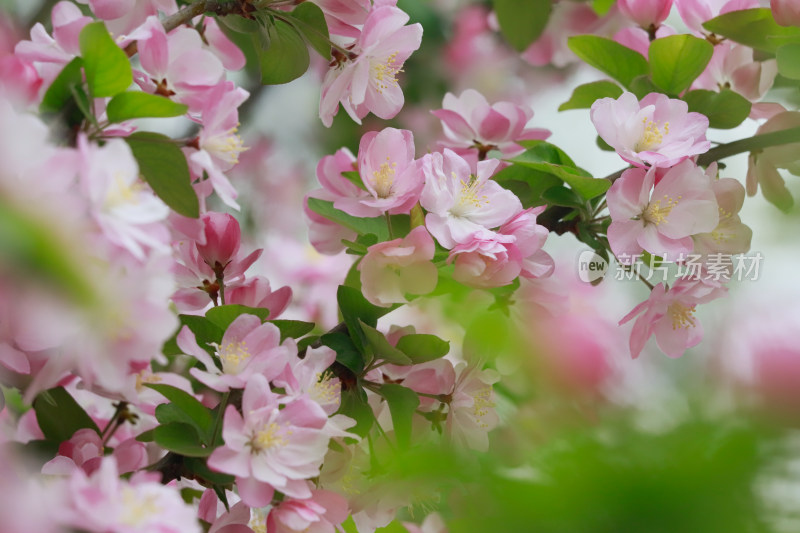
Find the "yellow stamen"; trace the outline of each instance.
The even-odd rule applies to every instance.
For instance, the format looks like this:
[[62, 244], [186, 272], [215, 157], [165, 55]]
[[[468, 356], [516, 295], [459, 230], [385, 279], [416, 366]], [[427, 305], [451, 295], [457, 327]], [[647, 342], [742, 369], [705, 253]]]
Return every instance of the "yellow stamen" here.
[[397, 52], [394, 52], [384, 61], [377, 60], [372, 62], [373, 78], [375, 79], [379, 94], [382, 94], [382, 91], [392, 85], [398, 85], [396, 74], [403, 71], [396, 63]]
[[339, 383], [332, 383], [333, 375], [329, 370], [323, 373], [317, 373], [315, 383], [310, 395], [312, 399], [321, 404], [331, 403], [336, 401], [339, 399], [340, 391]]
[[648, 151], [660, 147], [661, 144], [665, 135], [669, 134], [669, 122], [665, 122], [663, 126], [663, 133], [658, 123], [657, 123], [644, 117], [643, 122], [645, 125], [644, 131], [641, 139], [636, 144], [634, 148], [635, 152]]
[[238, 130], [238, 125], [221, 134], [216, 135], [205, 140], [202, 147], [209, 152], [213, 153], [216, 157], [231, 165], [239, 164], [239, 154], [249, 149], [245, 147], [242, 138], [236, 133]]
[[683, 328], [696, 327], [696, 320], [694, 316], [696, 308], [695, 304], [688, 307], [678, 302], [674, 302], [668, 306], [668, 314], [670, 315], [672, 322], [672, 329], [675, 330]]
[[278, 424], [274, 422], [262, 427], [262, 429], [254, 434], [248, 444], [251, 448], [253, 453], [257, 454], [274, 448], [284, 446], [287, 442], [284, 437], [284, 434], [289, 436], [290, 432], [281, 433], [282, 427]]
[[476, 420], [479, 427], [484, 428], [488, 428], [488, 425], [482, 420], [489, 413], [489, 409], [495, 406], [494, 402], [491, 400], [492, 394], [492, 387], [487, 385], [481, 388], [473, 394], [474, 401], [473, 408], [473, 416]]
[[387, 162], [381, 164], [378, 170], [373, 171], [373, 184], [378, 197], [381, 198], [387, 198], [391, 196], [393, 183], [396, 172], [397, 162], [391, 162], [390, 157], [387, 156]]
[[127, 486], [122, 489], [122, 501], [123, 511], [119, 521], [128, 526], [139, 526], [145, 522], [148, 518], [161, 512], [161, 508], [157, 504], [157, 496], [153, 494], [144, 495]]
[[218, 352], [222, 363], [224, 373], [229, 374], [236, 374], [240, 371], [239, 366], [251, 357], [250, 353], [245, 342], [231, 342], [223, 345]]
[[676, 200], [666, 195], [664, 195], [663, 199], [656, 200], [650, 202], [640, 217], [647, 223], [651, 223], [657, 226], [665, 221], [673, 208], [677, 206], [682, 198], [682, 196], [678, 196]]

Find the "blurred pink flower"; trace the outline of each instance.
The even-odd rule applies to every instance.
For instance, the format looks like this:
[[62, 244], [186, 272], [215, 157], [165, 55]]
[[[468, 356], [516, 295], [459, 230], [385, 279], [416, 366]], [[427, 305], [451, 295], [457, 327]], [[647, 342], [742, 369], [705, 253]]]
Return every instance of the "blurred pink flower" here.
[[480, 370], [476, 364], [468, 364], [463, 362], [456, 365], [456, 379], [449, 406], [445, 428], [447, 436], [460, 446], [482, 452], [487, 451], [489, 446], [488, 434], [498, 423], [499, 419], [495, 410], [493, 385], [499, 378], [493, 370]]
[[752, 48], [729, 42], [725, 42], [715, 45], [712, 57], [703, 73], [693, 83], [690, 89], [705, 89], [718, 92], [723, 89], [728, 88], [740, 94], [752, 102], [760, 100], [772, 86], [778, 72], [776, 59], [771, 59], [760, 61], [754, 61]]
[[361, 274], [362, 291], [367, 300], [378, 306], [387, 306], [393, 303], [407, 303], [406, 294], [422, 295], [428, 293], [434, 289], [438, 280], [437, 269], [432, 261], [436, 246], [424, 226], [419, 226], [411, 231], [406, 237], [376, 244], [370, 247], [358, 267]]
[[617, 5], [621, 13], [629, 19], [636, 23], [641, 28], [648, 29], [652, 26], [656, 28], [667, 18], [672, 7], [673, 0], [618, 0]]
[[590, 6], [583, 3], [567, 1], [563, 1], [553, 4], [550, 18], [544, 32], [521, 55], [522, 59], [535, 66], [544, 66], [550, 64], [558, 68], [562, 68], [578, 60], [568, 47], [567, 41], [570, 36], [591, 33], [600, 25], [600, 18]]
[[800, 26], [800, 5], [794, 0], [771, 0], [770, 4], [775, 21], [782, 26]]
[[347, 500], [343, 496], [327, 490], [313, 489], [311, 497], [305, 499], [287, 498], [272, 508], [267, 516], [266, 527], [270, 533], [333, 533], [340, 528], [340, 524], [348, 517], [349, 513]]
[[614, 148], [619, 156], [636, 166], [670, 167], [689, 157], [706, 152], [711, 147], [705, 136], [709, 124], [708, 118], [697, 112], [688, 112], [688, 105], [682, 100], [672, 99], [661, 93], [650, 93], [639, 101], [633, 93], [625, 92], [617, 99], [605, 98], [595, 101], [591, 108], [590, 116], [601, 138]]
[[694, 32], [699, 34], [706, 33], [706, 29], [702, 28], [702, 24], [707, 21], [720, 15], [733, 11], [755, 8], [759, 8], [759, 0], [675, 0], [675, 4], [681, 17], [688, 28]]

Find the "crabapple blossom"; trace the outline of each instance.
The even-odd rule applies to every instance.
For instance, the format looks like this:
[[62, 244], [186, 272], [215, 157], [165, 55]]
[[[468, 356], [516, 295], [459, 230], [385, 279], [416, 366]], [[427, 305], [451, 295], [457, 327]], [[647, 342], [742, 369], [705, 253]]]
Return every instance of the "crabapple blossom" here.
[[[782, 168], [787, 169], [794, 174], [800, 174], [800, 163], [797, 157], [797, 151], [800, 143], [791, 143], [768, 147], [758, 151], [751, 152], [748, 161], [748, 169], [746, 183], [746, 191], [748, 196], [754, 196], [760, 187], [763, 195], [766, 199], [784, 211], [789, 210], [793, 204], [793, 199], [785, 184], [784, 180], [777, 169]], [[776, 115], [759, 127], [756, 133], [761, 134], [776, 132], [784, 129], [800, 127], [800, 112], [786, 111]]]
[[359, 28], [364, 24], [371, 9], [370, 0], [311, 0], [319, 6], [323, 13], [329, 30], [331, 34], [351, 38], [357, 38], [361, 32]]
[[427, 515], [421, 524], [417, 524], [409, 522], [403, 522], [404, 527], [408, 530], [408, 533], [448, 533], [448, 530], [442, 518], [438, 513], [434, 512]]
[[[647, 31], [639, 27], [633, 26], [628, 26], [620, 30], [614, 35], [613, 39], [617, 42], [629, 48], [638, 52], [648, 59], [649, 56], [649, 50], [651, 42]], [[665, 24], [661, 24], [655, 32], [656, 39], [658, 39], [676, 34], [676, 30]]]
[[604, 98], [595, 101], [591, 108], [590, 116], [601, 138], [614, 148], [619, 156], [635, 166], [670, 167], [689, 157], [706, 152], [710, 147], [710, 142], [706, 140], [705, 134], [709, 123], [708, 118], [697, 112], [688, 112], [688, 104], [682, 100], [672, 99], [661, 93], [650, 93], [639, 101], [633, 93], [625, 92], [618, 99]]
[[[752, 236], [752, 231], [747, 225], [743, 224], [738, 214], [743, 205], [745, 197], [745, 189], [738, 180], [731, 178], [714, 179], [712, 185], [719, 211], [719, 224], [709, 233], [702, 233], [693, 235], [695, 253], [708, 254], [715, 253], [736, 254], [745, 253], [749, 250]], [[716, 163], [709, 166], [709, 171], [716, 171]]]
[[549, 21], [544, 31], [521, 55], [522, 59], [535, 66], [544, 66], [550, 64], [561, 69], [578, 59], [567, 45], [567, 41], [570, 36], [591, 33], [597, 29], [601, 23], [600, 17], [591, 7], [583, 3], [563, 1], [553, 4]]
[[425, 183], [419, 202], [428, 212], [425, 221], [429, 231], [444, 248], [451, 249], [457, 244], [468, 242], [474, 233], [488, 229], [495, 228], [505, 223], [522, 210], [521, 202], [515, 195], [490, 179], [500, 162], [495, 159], [477, 162], [477, 173], [473, 174], [467, 161], [449, 149], [445, 149], [443, 153], [426, 154], [421, 161], [422, 170], [425, 176]]
[[500, 102], [490, 105], [483, 95], [471, 88], [463, 92], [457, 97], [450, 92], [445, 95], [442, 108], [431, 113], [441, 120], [449, 147], [460, 153], [475, 148], [484, 153], [492, 149], [500, 150], [507, 157], [519, 154], [524, 149], [516, 141], [536, 139], [543, 140], [550, 136], [548, 129], [528, 128], [527, 124], [533, 116], [533, 111], [527, 106], [518, 105], [510, 102]]
[[411, 53], [420, 47], [423, 27], [418, 23], [406, 26], [410, 16], [392, 5], [379, 5], [371, 10], [365, 22], [360, 35], [346, 56], [340, 52], [334, 53], [334, 63], [323, 80], [319, 110], [320, 118], [325, 126], [330, 127], [340, 103], [353, 120], [358, 123], [370, 112], [383, 119], [393, 118], [403, 106], [404, 98], [396, 77]]
[[499, 419], [495, 410], [493, 383], [500, 379], [493, 371], [480, 369], [475, 363], [460, 362], [456, 367], [456, 381], [451, 395], [445, 428], [447, 436], [458, 445], [478, 451], [487, 451], [489, 446], [488, 432], [498, 424]]
[[760, 100], [772, 86], [778, 71], [776, 59], [770, 59], [762, 61], [754, 61], [752, 48], [728, 42], [724, 42], [715, 46], [712, 57], [703, 73], [693, 83], [691, 89], [704, 89], [718, 91], [724, 88], [730, 88], [743, 96], [752, 102]]
[[333, 533], [348, 516], [348, 507], [347, 500], [342, 496], [334, 492], [318, 489], [312, 489], [312, 497], [303, 499], [291, 498], [285, 499], [271, 509], [267, 517], [266, 524], [267, 531], [278, 533]]
[[644, 29], [652, 27], [657, 28], [668, 16], [673, 4], [673, 0], [619, 0], [617, 4], [621, 13]]
[[771, 0], [770, 5], [775, 21], [782, 26], [800, 26], [800, 5], [799, 5], [791, 0]]
[[620, 326], [636, 317], [629, 344], [631, 354], [634, 359], [639, 356], [647, 340], [654, 334], [658, 346], [665, 355], [674, 358], [682, 356], [686, 349], [696, 345], [701, 341], [703, 334], [702, 326], [694, 315], [697, 305], [706, 303], [725, 295], [728, 290], [712, 280], [686, 279], [681, 278], [667, 289], [662, 282], [654, 287], [648, 299], [635, 307], [631, 312], [620, 320]]
[[687, 160], [668, 170], [658, 183], [654, 185], [657, 170], [655, 166], [646, 171], [638, 168], [626, 170], [607, 192], [607, 200], [612, 222], [608, 229], [608, 238], [612, 251], [622, 262], [624, 256], [631, 257], [645, 250], [657, 256], [689, 254], [693, 249], [692, 234], [712, 232], [719, 222], [718, 207], [710, 178], [691, 161]]
[[674, 0], [679, 14], [682, 19], [688, 28], [699, 35], [706, 31], [702, 26], [703, 23], [719, 15], [734, 11], [755, 8], [759, 7], [759, 0]]
[[238, 221], [231, 215], [226, 213], [208, 212], [201, 216], [204, 234], [204, 243], [196, 242], [197, 250], [207, 265], [213, 269], [223, 270], [238, 253], [241, 242], [241, 231]]
[[232, 404], [225, 411], [223, 429], [224, 445], [215, 449], [207, 461], [210, 468], [234, 475], [242, 500], [251, 507], [260, 507], [269, 504], [276, 489], [294, 498], [307, 498], [312, 495], [305, 480], [319, 475], [320, 467], [328, 446], [329, 435], [324, 429], [328, 419], [322, 408], [314, 401], [304, 396], [289, 401], [280, 409], [282, 399], [271, 391], [267, 378], [260, 374], [253, 374], [249, 379], [244, 391], [242, 406], [243, 417]]
[[184, 352], [197, 358], [205, 367], [207, 371], [202, 371], [195, 367], [190, 370], [191, 375], [210, 388], [219, 392], [225, 392], [233, 388], [244, 388], [250, 376], [257, 374], [265, 376], [269, 379], [276, 377], [290, 362], [296, 347], [292, 339], [288, 339], [281, 345], [280, 340], [280, 332], [274, 324], [261, 322], [260, 318], [254, 315], [242, 314], [237, 317], [226, 330], [219, 346], [215, 346], [222, 368], [218, 368], [213, 359], [197, 343], [188, 327], [184, 325], [177, 338], [178, 345]]
[[273, 291], [268, 280], [262, 276], [254, 276], [245, 280], [232, 283], [226, 285], [226, 304], [236, 304], [270, 310], [266, 319], [271, 320], [280, 316], [292, 300], [292, 288], [285, 286]]
[[284, 388], [288, 396], [297, 397], [305, 394], [320, 405], [328, 416], [332, 415], [339, 409], [341, 401], [341, 387], [339, 378], [337, 378], [328, 370], [335, 361], [336, 353], [328, 347], [323, 346], [318, 348], [308, 348], [305, 357], [289, 366], [285, 367], [284, 373], [273, 380], [278, 385]]
[[358, 266], [361, 275], [362, 289], [366, 299], [377, 306], [387, 306], [393, 303], [407, 302], [406, 294], [420, 295], [430, 293], [435, 287], [438, 279], [436, 266], [432, 262], [435, 246], [432, 238], [423, 226], [415, 227], [406, 237], [372, 245]]

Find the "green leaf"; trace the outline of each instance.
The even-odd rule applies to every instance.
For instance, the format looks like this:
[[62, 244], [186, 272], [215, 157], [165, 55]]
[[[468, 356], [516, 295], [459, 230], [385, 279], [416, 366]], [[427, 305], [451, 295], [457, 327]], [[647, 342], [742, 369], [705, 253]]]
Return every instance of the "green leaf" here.
[[729, 89], [724, 89], [719, 93], [707, 90], [694, 90], [685, 94], [682, 99], [687, 102], [690, 111], [702, 113], [709, 118], [709, 126], [713, 128], [725, 129], [734, 128], [743, 122], [749, 115], [752, 103], [736, 92]]
[[778, 69], [780, 74], [788, 78], [796, 80], [800, 80], [800, 44], [789, 44], [779, 47], [776, 54]]
[[311, 2], [303, 2], [296, 7], [291, 13], [295, 27], [318, 53], [328, 61], [331, 57], [331, 46], [327, 24], [322, 10], [315, 4]]
[[524, 208], [528, 208], [546, 204], [542, 197], [542, 192], [553, 186], [558, 185], [563, 182], [551, 174], [521, 165], [512, 164], [496, 174], [493, 179], [503, 187], [515, 193], [519, 198]]
[[107, 115], [110, 122], [116, 123], [135, 118], [150, 117], [155, 118], [180, 116], [186, 113], [188, 109], [187, 105], [178, 103], [162, 96], [140, 92], [123, 92], [113, 97], [107, 107]]
[[188, 419], [197, 430], [199, 435], [203, 436], [209, 434], [212, 428], [214, 420], [209, 410], [193, 396], [186, 392], [178, 388], [169, 385], [163, 384], [146, 383], [145, 386], [158, 392], [168, 399], [175, 407], [187, 415]]
[[401, 337], [398, 341], [396, 347], [406, 355], [411, 360], [413, 364], [419, 364], [441, 358], [449, 352], [450, 346], [449, 342], [430, 334], [409, 334]]
[[93, 97], [111, 97], [126, 90], [133, 82], [132, 72], [129, 60], [125, 53], [113, 40], [102, 22], [95, 22], [86, 25], [81, 31], [79, 37], [80, 52], [84, 62], [84, 69], [88, 86]]
[[261, 84], [270, 85], [287, 83], [299, 77], [307, 71], [310, 61], [309, 54], [305, 42], [297, 30], [283, 20], [274, 19], [274, 23], [267, 28], [267, 34], [269, 41], [269, 46], [265, 49], [259, 49], [259, 62], [261, 69]]
[[493, 7], [499, 23], [501, 33], [516, 51], [522, 52], [540, 36], [547, 24], [552, 9], [551, 0], [493, 0]]
[[315, 325], [313, 322], [308, 322], [302, 321], [277, 319], [277, 320], [267, 321], [277, 326], [281, 333], [281, 343], [287, 338], [300, 338], [314, 329]]
[[182, 215], [192, 218], [199, 218], [199, 203], [191, 182], [188, 165], [185, 156], [178, 146], [167, 136], [151, 132], [136, 132], [125, 138], [137, 161], [141, 174], [159, 198], [172, 209]]
[[359, 389], [351, 389], [347, 390], [343, 390], [341, 396], [341, 404], [338, 412], [356, 420], [356, 425], [348, 430], [348, 431], [364, 437], [366, 436], [374, 421], [374, 414], [371, 407], [368, 403], [365, 395], [361, 395]]
[[649, 73], [648, 63], [644, 56], [635, 51], [607, 38], [590, 35], [571, 36], [568, 40], [568, 46], [582, 60], [620, 82], [623, 86], [628, 87], [637, 76], [645, 75]]
[[561, 206], [583, 208], [584, 203], [580, 197], [573, 191], [563, 186], [558, 185], [550, 188], [543, 193], [542, 197], [548, 204]]
[[767, 52], [775, 53], [780, 46], [791, 43], [800, 43], [800, 28], [779, 26], [774, 20], [771, 10], [767, 8], [755, 8], [757, 9], [740, 10], [729, 12], [712, 19], [702, 24], [705, 29], [717, 35], [725, 37], [741, 44]]
[[605, 193], [612, 184], [607, 180], [593, 178], [589, 173], [575, 166], [571, 159], [561, 150], [554, 145], [541, 141], [528, 141], [524, 144], [530, 147], [526, 152], [510, 160], [513, 163], [551, 174], [568, 184], [571, 188], [585, 199], [590, 199]]
[[344, 285], [339, 285], [337, 292], [337, 301], [343, 317], [353, 342], [360, 352], [364, 350], [364, 339], [362, 329], [359, 322], [363, 322], [372, 327], [376, 327], [378, 318], [379, 318], [399, 306], [399, 304], [386, 308], [376, 306], [367, 301], [360, 291]]
[[624, 92], [617, 84], [610, 81], [604, 80], [583, 84], [575, 88], [570, 99], [559, 106], [558, 110], [561, 111], [573, 109], [589, 109], [595, 101], [599, 99], [608, 97], [616, 99]]
[[360, 176], [359, 172], [354, 170], [355, 171], [346, 171], [341, 173], [342, 176], [346, 178], [352, 183], [362, 190], [367, 190]]
[[165, 449], [176, 453], [180, 455], [191, 457], [208, 457], [212, 452], [214, 448], [203, 446], [199, 441], [198, 435], [194, 426], [183, 423], [171, 423], [169, 424], [157, 426], [154, 431], [154, 439], [156, 443]]
[[312, 211], [361, 235], [374, 234], [380, 242], [389, 240], [388, 229], [384, 217], [366, 218], [354, 217], [339, 210], [333, 207], [333, 202], [322, 200], [315, 198], [308, 198], [308, 206]]
[[155, 428], [154, 428], [141, 433], [135, 437], [135, 440], [142, 442], [153, 442], [155, 438]]
[[248, 314], [257, 316], [263, 322], [269, 314], [269, 310], [262, 308], [255, 308], [237, 304], [229, 304], [213, 307], [207, 311], [205, 315], [208, 320], [222, 330], [223, 332], [227, 330], [231, 323], [242, 314]]
[[79, 57], [75, 57], [65, 66], [46, 91], [39, 109], [40, 113], [58, 113], [68, 104], [73, 97], [71, 88], [82, 84], [82, 72], [83, 60]]
[[371, 349], [375, 359], [383, 360], [393, 364], [406, 366], [413, 364], [412, 360], [401, 351], [390, 344], [383, 333], [359, 320], [360, 325], [365, 337], [367, 344]]
[[655, 92], [662, 92], [653, 82], [649, 75], [645, 75], [643, 76], [637, 76], [631, 83], [629, 88], [631, 92], [635, 94], [638, 99], [641, 99], [648, 94]]
[[687, 34], [678, 34], [657, 39], [651, 42], [649, 49], [649, 59], [653, 82], [666, 93], [676, 95], [689, 88], [692, 83], [703, 71], [711, 58], [714, 49], [713, 45], [706, 40]]
[[334, 332], [323, 334], [319, 341], [324, 345], [334, 350], [337, 354], [336, 361], [344, 366], [357, 375], [364, 371], [365, 366], [365, 362], [363, 357], [347, 334], [340, 332]]
[[216, 352], [210, 343], [220, 344], [225, 331], [204, 317], [193, 315], [178, 315], [181, 323], [189, 328], [195, 336], [195, 339], [198, 345], [212, 355]]
[[614, 4], [615, 4], [616, 0], [592, 0], [592, 8], [598, 15], [602, 16], [606, 15]]
[[209, 482], [216, 485], [229, 485], [235, 482], [235, 477], [231, 475], [211, 470], [204, 459], [195, 457], [187, 457], [183, 462], [187, 469], [195, 474], [195, 479], [200, 478], [201, 480]]
[[[59, 443], [69, 440], [78, 429], [89, 428], [100, 434], [100, 430], [92, 419], [85, 411], [63, 387], [56, 387], [39, 394], [33, 402], [33, 406], [38, 424], [47, 439]], [[47, 401], [46, 396], [47, 394], [54, 403]]]
[[396, 384], [383, 384], [379, 390], [379, 394], [385, 398], [388, 404], [397, 441], [399, 446], [404, 448], [409, 446], [412, 432], [412, 422], [413, 416], [420, 402], [418, 394], [409, 388]]

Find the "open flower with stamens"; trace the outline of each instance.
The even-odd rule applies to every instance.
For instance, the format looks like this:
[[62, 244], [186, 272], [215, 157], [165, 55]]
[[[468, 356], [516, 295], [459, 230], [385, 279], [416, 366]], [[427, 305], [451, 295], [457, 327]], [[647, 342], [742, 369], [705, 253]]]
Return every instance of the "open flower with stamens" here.
[[653, 288], [648, 300], [638, 305], [620, 321], [620, 326], [638, 316], [634, 324], [630, 340], [630, 350], [633, 358], [637, 358], [651, 335], [655, 335], [658, 346], [667, 356], [674, 358], [682, 356], [686, 349], [696, 345], [701, 341], [703, 334], [702, 326], [695, 316], [696, 306], [724, 296], [728, 290], [712, 280], [680, 279], [668, 290], [661, 282]]
[[692, 252], [693, 248], [692, 234], [711, 232], [719, 222], [718, 206], [710, 178], [692, 162], [687, 160], [668, 170], [657, 184], [653, 186], [657, 170], [654, 166], [648, 171], [638, 168], [627, 170], [612, 186], [606, 195], [612, 222], [608, 229], [608, 239], [612, 250], [617, 257], [626, 256], [631, 257], [645, 250], [654, 255], [671, 257]]
[[288, 401], [281, 409], [280, 404], [285, 400], [271, 391], [267, 378], [255, 373], [247, 382], [242, 401], [242, 414], [231, 404], [225, 412], [223, 430], [224, 446], [215, 449], [208, 460], [209, 467], [215, 470], [234, 475], [242, 500], [250, 507], [261, 507], [270, 503], [275, 489], [293, 498], [310, 498], [312, 494], [305, 480], [318, 476], [322, 462], [328, 447], [329, 435], [324, 429], [328, 419], [324, 411], [317, 403], [305, 396]]
[[590, 115], [600, 137], [613, 148], [623, 159], [636, 166], [671, 167], [689, 157], [709, 151], [710, 143], [706, 139], [705, 134], [709, 124], [708, 118], [697, 112], [688, 112], [688, 104], [682, 100], [672, 99], [661, 93], [650, 93], [639, 102], [634, 94], [625, 92], [617, 99], [607, 98], [599, 99], [592, 105]]
[[493, 385], [499, 378], [495, 371], [489, 370], [480, 370], [479, 366], [473, 363], [469, 364], [462, 362], [456, 366], [456, 380], [449, 404], [449, 410], [445, 427], [447, 435], [458, 445], [484, 452], [488, 450], [489, 445], [488, 434], [497, 424], [499, 420], [495, 409]]
[[507, 222], [522, 210], [521, 202], [514, 194], [490, 179], [499, 162], [495, 159], [477, 162], [477, 174], [473, 174], [467, 161], [449, 149], [445, 149], [443, 153], [426, 154], [421, 160], [422, 171], [425, 177], [425, 183], [419, 202], [428, 212], [425, 221], [428, 229], [441, 245], [450, 250], [457, 244], [469, 242], [474, 233], [498, 227]]
[[208, 353], [198, 345], [191, 331], [184, 325], [177, 338], [178, 346], [186, 353], [195, 357], [205, 366], [206, 372], [195, 367], [189, 371], [198, 381], [219, 392], [224, 392], [234, 388], [244, 388], [250, 375], [259, 374], [271, 379], [277, 376], [291, 361], [296, 349], [293, 339], [288, 339], [280, 345], [280, 332], [277, 327], [270, 323], [262, 324], [260, 318], [254, 315], [244, 314], [236, 318], [224, 333], [220, 346], [216, 346], [221, 368], [218, 367]]
[[[742, 222], [738, 214], [743, 205], [745, 196], [745, 189], [739, 181], [733, 178], [722, 178], [713, 180], [712, 186], [718, 206], [719, 218], [719, 223], [711, 232], [694, 235], [695, 252], [703, 254], [721, 253], [728, 254], [736, 254], [749, 252], [752, 236], [752, 230]], [[714, 163], [708, 167], [709, 173], [715, 173], [717, 165]]]
[[360, 35], [347, 54], [337, 50], [334, 54], [334, 62], [322, 83], [319, 113], [324, 126], [330, 127], [340, 103], [355, 122], [359, 123], [370, 112], [383, 119], [393, 118], [404, 105], [404, 97], [398, 83], [397, 75], [412, 52], [420, 47], [422, 35], [422, 27], [419, 23], [406, 26], [409, 16], [397, 7], [390, 5], [378, 5], [369, 13]]
[[423, 184], [423, 178], [414, 159], [415, 146], [412, 131], [386, 128], [379, 132], [368, 132], [362, 136], [359, 147], [358, 160], [359, 173], [366, 188], [373, 197], [361, 200], [365, 205], [394, 213], [408, 213], [418, 200]]

